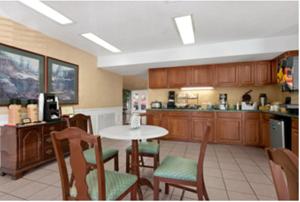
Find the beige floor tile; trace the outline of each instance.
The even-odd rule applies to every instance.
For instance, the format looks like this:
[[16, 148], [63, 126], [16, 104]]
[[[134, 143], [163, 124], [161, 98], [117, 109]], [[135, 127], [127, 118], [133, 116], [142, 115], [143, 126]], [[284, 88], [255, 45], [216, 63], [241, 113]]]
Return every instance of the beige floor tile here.
[[24, 199], [16, 197], [17, 196], [8, 195], [10, 194], [4, 194], [6, 195], [1, 195], [0, 198], [0, 200], [7, 201], [17, 201], [24, 200]]
[[248, 200], [246, 201], [253, 200], [257, 200], [257, 196], [256, 198], [255, 194], [248, 194], [236, 192], [230, 191], [228, 191], [228, 193], [230, 200], [239, 200], [237, 201], [244, 200]]
[[48, 187], [46, 184], [43, 184], [35, 182], [30, 182], [23, 187], [12, 191], [10, 193], [15, 196], [22, 198], [28, 198], [32, 195], [39, 192], [40, 191]]
[[228, 191], [232, 191], [241, 193], [245, 193], [254, 194], [252, 189], [248, 182], [244, 181], [236, 180], [231, 180], [225, 179], [225, 184]]
[[23, 178], [31, 180], [36, 180], [46, 176], [52, 173], [53, 173], [53, 171], [45, 169], [39, 169], [35, 170], [31, 171], [33, 172], [27, 173], [23, 176], [25, 177]]
[[217, 168], [210, 168], [204, 167], [204, 175], [207, 176], [217, 177], [221, 178], [222, 176], [221, 170]]
[[32, 200], [54, 200], [58, 198], [59, 196], [59, 200], [62, 200], [62, 193], [61, 189], [56, 187], [48, 186], [47, 188], [40, 191], [34, 194], [27, 199]]
[[0, 185], [3, 185], [4, 184], [12, 181], [11, 177], [7, 175], [3, 176], [0, 176]]
[[263, 196], [259, 195], [257, 196], [259, 200], [266, 201], [277, 201], [278, 200], [277, 197], [273, 196]]
[[256, 163], [250, 159], [246, 158], [247, 159], [243, 158], [236, 158], [237, 163], [240, 165], [245, 165], [256, 166]]
[[263, 196], [276, 197], [276, 193], [274, 185], [270, 185], [255, 183], [250, 183], [251, 187], [252, 187], [256, 194], [257, 195]]
[[271, 180], [265, 175], [263, 174], [249, 173], [245, 173], [246, 177], [249, 182], [259, 183], [266, 184], [271, 184], [269, 185], [273, 184]]
[[228, 179], [239, 180], [246, 181], [246, 179], [242, 172], [240, 171], [223, 170], [222, 170], [223, 177], [224, 179]]
[[59, 180], [60, 182], [60, 178], [59, 173], [54, 172], [50, 174], [37, 180], [39, 182], [51, 185], [56, 184]]
[[221, 199], [221, 201], [228, 200], [228, 198], [227, 194], [225, 190], [210, 188], [209, 187], [207, 191], [208, 193], [209, 200], [216, 200], [220, 201]]
[[217, 177], [205, 176], [204, 175], [204, 179], [206, 187], [215, 188], [221, 189], [225, 190], [225, 186], [222, 178]]
[[0, 191], [7, 193], [9, 193], [13, 191], [14, 190], [16, 190], [21, 188], [32, 182], [32, 181], [26, 179], [20, 178], [22, 179], [15, 180], [11, 180], [10, 182], [0, 185]]
[[222, 170], [226, 170], [239, 171], [241, 170], [239, 166], [235, 163], [220, 163], [220, 166]]
[[262, 170], [257, 166], [244, 165], [240, 165], [241, 170], [245, 173], [252, 173], [259, 174], [263, 174]]

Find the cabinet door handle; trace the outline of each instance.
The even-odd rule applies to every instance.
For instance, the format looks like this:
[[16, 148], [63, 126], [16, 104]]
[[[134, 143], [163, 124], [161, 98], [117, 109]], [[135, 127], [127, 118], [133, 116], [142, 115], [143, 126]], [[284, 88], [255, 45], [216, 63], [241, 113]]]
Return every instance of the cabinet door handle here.
[[52, 143], [51, 137], [47, 137], [49, 138], [46, 138], [46, 142], [48, 143]]
[[52, 155], [53, 151], [52, 149], [48, 149], [47, 151], [46, 149], [46, 154], [50, 155], [51, 153]]

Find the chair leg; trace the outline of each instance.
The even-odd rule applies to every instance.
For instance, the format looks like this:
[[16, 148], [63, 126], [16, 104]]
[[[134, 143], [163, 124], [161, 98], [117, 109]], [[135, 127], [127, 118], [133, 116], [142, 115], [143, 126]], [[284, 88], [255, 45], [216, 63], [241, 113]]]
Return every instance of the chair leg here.
[[159, 200], [159, 178], [157, 177], [152, 178], [154, 179], [153, 190], [154, 195], [153, 196], [153, 200]]
[[119, 171], [119, 162], [118, 153], [114, 158], [114, 169], [115, 171]]
[[209, 200], [208, 194], [206, 188], [204, 181], [205, 180], [202, 180], [203, 182], [202, 181], [203, 185], [203, 192], [205, 200]]
[[153, 170], [155, 171], [159, 164], [159, 160], [158, 155], [154, 155], [153, 162]]
[[129, 152], [126, 151], [126, 173], [129, 173], [130, 168], [129, 170], [130, 162], [130, 156]]
[[165, 183], [165, 194], [169, 194], [169, 184], [167, 183]]
[[131, 200], [137, 200], [137, 188], [138, 184], [136, 183], [133, 188], [130, 194], [131, 194], [130, 198], [131, 196]]

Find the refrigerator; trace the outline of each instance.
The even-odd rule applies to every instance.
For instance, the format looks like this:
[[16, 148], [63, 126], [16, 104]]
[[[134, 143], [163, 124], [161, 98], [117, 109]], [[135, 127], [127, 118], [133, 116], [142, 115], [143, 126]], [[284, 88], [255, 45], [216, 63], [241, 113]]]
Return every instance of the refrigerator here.
[[133, 90], [135, 91], [131, 91], [131, 112], [133, 113], [135, 112], [140, 113], [144, 113], [146, 112], [147, 104], [147, 99], [148, 95], [147, 90]]

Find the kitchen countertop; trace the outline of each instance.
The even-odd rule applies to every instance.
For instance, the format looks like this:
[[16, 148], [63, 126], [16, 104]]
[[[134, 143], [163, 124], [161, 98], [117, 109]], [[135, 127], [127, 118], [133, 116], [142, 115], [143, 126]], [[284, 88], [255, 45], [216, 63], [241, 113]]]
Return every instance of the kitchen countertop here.
[[298, 118], [298, 115], [288, 113], [280, 112], [267, 111], [253, 110], [223, 110], [213, 109], [209, 110], [195, 109], [169, 109], [163, 108], [165, 109], [147, 109], [147, 111], [163, 111], [180, 112], [257, 112], [268, 113], [273, 115], [284, 116], [294, 118]]

